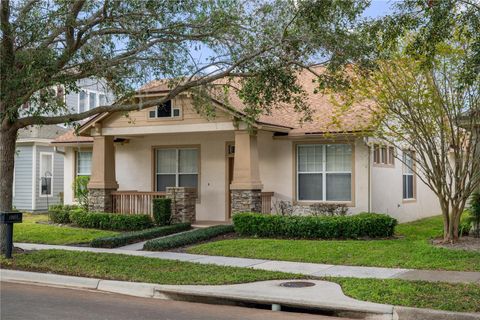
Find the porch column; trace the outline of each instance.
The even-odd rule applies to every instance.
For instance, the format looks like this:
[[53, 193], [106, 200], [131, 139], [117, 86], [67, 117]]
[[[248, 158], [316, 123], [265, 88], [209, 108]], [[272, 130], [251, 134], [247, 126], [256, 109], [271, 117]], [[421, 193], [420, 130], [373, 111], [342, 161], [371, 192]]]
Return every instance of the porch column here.
[[92, 160], [92, 170], [89, 185], [88, 183], [89, 195], [89, 210], [91, 211], [112, 212], [112, 200], [111, 193], [119, 188], [116, 180], [115, 169], [115, 163], [114, 136], [94, 136]]
[[233, 180], [230, 186], [231, 194], [231, 209], [233, 214], [239, 212], [251, 211], [256, 212], [261, 212], [261, 191], [263, 187], [260, 178], [257, 139], [257, 134], [244, 130], [237, 130], [235, 133], [235, 148], [234, 165]]

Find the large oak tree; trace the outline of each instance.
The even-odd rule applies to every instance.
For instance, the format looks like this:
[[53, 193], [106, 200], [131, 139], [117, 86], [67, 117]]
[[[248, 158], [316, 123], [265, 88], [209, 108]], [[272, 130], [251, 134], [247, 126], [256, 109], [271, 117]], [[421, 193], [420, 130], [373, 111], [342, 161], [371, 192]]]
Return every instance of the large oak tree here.
[[[192, 0], [188, 1], [166, 0], [20, 0], [14, 1], [0, 0], [0, 56], [0, 211], [12, 211], [12, 191], [15, 145], [18, 130], [32, 125], [72, 123], [106, 111], [128, 111], [161, 103], [185, 91], [194, 91], [200, 95], [222, 78], [234, 78], [242, 84], [236, 87], [254, 117], [280, 101], [294, 103], [299, 111], [309, 109], [296, 98], [302, 91], [295, 83], [295, 72], [313, 62], [337, 66], [362, 55], [364, 46], [355, 30], [355, 22], [369, 1], [343, 1], [339, 0], [317, 1], [276, 0], [270, 1], [227, 0]], [[52, 88], [62, 84], [66, 93], [78, 91], [77, 82], [87, 78], [104, 79], [119, 99], [112, 106], [100, 106], [84, 112], [75, 112], [67, 109], [61, 99], [57, 99]], [[155, 78], [170, 79], [171, 92], [166, 96], [140, 105], [130, 98], [135, 88]], [[30, 105], [28, 109], [21, 108], [26, 104]]]

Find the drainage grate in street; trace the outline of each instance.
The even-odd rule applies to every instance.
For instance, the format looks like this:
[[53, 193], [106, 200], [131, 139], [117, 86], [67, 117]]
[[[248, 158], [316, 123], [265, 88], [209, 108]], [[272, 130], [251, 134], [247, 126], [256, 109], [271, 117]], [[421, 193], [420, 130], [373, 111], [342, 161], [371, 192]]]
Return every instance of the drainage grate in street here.
[[279, 285], [281, 286], [291, 288], [297, 288], [310, 287], [315, 286], [315, 283], [302, 281], [292, 281], [288, 282], [284, 282]]

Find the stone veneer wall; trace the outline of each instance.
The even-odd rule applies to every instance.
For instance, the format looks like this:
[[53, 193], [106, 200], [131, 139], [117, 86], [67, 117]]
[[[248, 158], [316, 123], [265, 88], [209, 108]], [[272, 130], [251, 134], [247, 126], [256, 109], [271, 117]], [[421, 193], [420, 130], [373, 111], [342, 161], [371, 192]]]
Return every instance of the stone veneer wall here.
[[112, 212], [113, 208], [112, 199], [112, 192], [116, 191], [116, 189], [89, 189], [89, 195], [88, 199], [89, 203], [89, 211], [108, 212], [106, 213]]
[[172, 199], [171, 209], [172, 207], [172, 223], [188, 222], [191, 223], [195, 222], [196, 218], [196, 208], [197, 190], [196, 188], [178, 187], [166, 187], [166, 198]]
[[245, 212], [262, 212], [262, 205], [261, 190], [231, 190], [231, 199], [232, 213]]

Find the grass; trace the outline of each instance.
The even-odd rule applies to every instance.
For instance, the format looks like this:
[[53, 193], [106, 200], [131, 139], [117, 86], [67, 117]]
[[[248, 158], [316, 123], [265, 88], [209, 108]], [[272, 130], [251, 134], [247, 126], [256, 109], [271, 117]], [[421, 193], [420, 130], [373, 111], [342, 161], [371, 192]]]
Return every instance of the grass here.
[[[243, 268], [198, 264], [186, 262], [104, 253], [94, 253], [57, 250], [43, 250], [14, 255], [14, 259], [10, 260], [0, 259], [1, 268], [55, 273], [60, 274], [108, 279], [166, 284], [199, 284], [210, 285], [240, 283], [265, 280], [280, 279], [305, 278], [299, 275]], [[387, 304], [467, 312], [480, 312], [480, 286], [475, 284], [458, 284], [432, 283], [390, 279], [386, 280], [371, 279], [329, 278], [325, 280], [339, 283], [342, 287], [345, 294], [357, 299]]]
[[107, 279], [165, 284], [218, 284], [241, 283], [264, 280], [281, 279], [288, 279], [302, 277], [286, 273], [257, 270], [253, 270], [244, 268], [219, 266], [169, 260], [105, 253], [76, 252], [61, 250], [42, 250], [15, 255], [13, 260], [0, 259], [3, 268], [43, 272], [51, 272], [60, 274]]
[[433, 217], [398, 225], [396, 229], [396, 235], [400, 238], [388, 240], [304, 240], [270, 239], [247, 238], [224, 240], [202, 244], [186, 249], [190, 253], [267, 259], [319, 263], [364, 266], [397, 267], [422, 269], [480, 271], [480, 253], [434, 247], [429, 243], [429, 239], [442, 235], [442, 222], [441, 217]]
[[476, 284], [459, 284], [439, 283], [416, 281], [410, 281], [394, 279], [381, 280], [377, 279], [332, 278], [327, 279], [340, 284], [345, 294], [353, 298], [360, 300], [367, 300], [372, 302], [420, 308], [427, 308], [461, 312], [480, 312], [480, 285]]
[[118, 234], [118, 232], [90, 229], [67, 227], [69, 226], [62, 226], [42, 224], [36, 222], [48, 221], [48, 215], [44, 214], [23, 214], [23, 223], [15, 224], [14, 227], [14, 242], [20, 242], [35, 243], [61, 245], [88, 243], [95, 238], [111, 236]]

